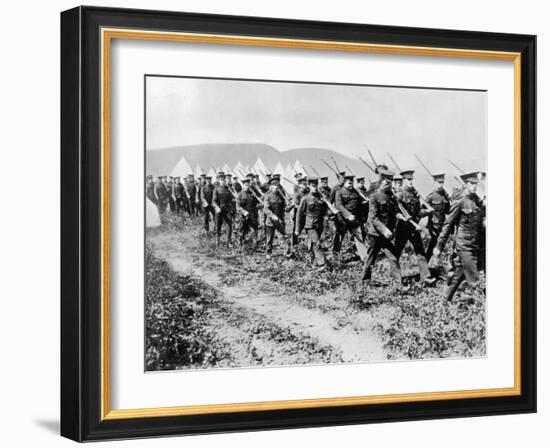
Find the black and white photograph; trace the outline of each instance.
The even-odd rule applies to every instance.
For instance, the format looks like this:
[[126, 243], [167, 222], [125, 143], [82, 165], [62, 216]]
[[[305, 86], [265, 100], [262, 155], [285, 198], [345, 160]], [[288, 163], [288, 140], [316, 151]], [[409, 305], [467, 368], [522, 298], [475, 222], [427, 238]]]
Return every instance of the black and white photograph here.
[[360, 85], [146, 75], [145, 82], [145, 358], [145, 371], [382, 362], [442, 358], [477, 358], [486, 356], [485, 244], [487, 121], [487, 91], [442, 89], [407, 86]]

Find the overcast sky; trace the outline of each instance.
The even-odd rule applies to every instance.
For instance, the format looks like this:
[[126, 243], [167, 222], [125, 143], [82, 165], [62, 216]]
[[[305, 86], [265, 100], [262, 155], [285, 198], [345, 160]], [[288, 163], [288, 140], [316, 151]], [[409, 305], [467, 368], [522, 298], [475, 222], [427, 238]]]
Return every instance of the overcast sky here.
[[181, 78], [147, 77], [146, 95], [147, 105], [147, 150], [205, 143], [266, 143], [282, 151], [302, 147], [319, 147], [332, 149], [349, 156], [364, 155], [363, 144], [367, 144], [375, 153], [384, 155], [388, 151], [406, 161], [416, 153], [428, 160], [432, 170], [449, 169], [446, 157], [479, 170], [485, 167], [487, 120], [486, 92], [365, 86], [353, 86]]

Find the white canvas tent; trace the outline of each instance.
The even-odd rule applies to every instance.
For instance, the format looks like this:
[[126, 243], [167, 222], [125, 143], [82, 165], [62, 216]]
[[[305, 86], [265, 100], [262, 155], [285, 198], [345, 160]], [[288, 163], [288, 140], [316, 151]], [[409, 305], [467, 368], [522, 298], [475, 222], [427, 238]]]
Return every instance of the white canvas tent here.
[[293, 184], [286, 178], [291, 179], [293, 178], [288, 176], [286, 171], [282, 164], [279, 162], [274, 169], [273, 173], [276, 174], [280, 174], [281, 176], [281, 180], [280, 182], [284, 189], [288, 192], [292, 192], [293, 190]]
[[195, 177], [198, 178], [204, 173], [202, 169], [199, 164], [197, 164], [195, 170]]
[[223, 166], [222, 170], [225, 174], [229, 174], [233, 175], [233, 173], [231, 169], [227, 163]]
[[235, 166], [233, 172], [238, 176], [243, 176], [247, 174], [245, 171], [245, 167], [243, 165], [239, 160], [238, 162]]
[[299, 160], [296, 160], [294, 166], [293, 165], [293, 169], [296, 173], [300, 173], [305, 174], [305, 170], [302, 164]]
[[216, 178], [217, 173], [215, 172], [213, 168], [210, 168], [209, 172], [208, 170], [207, 176], [210, 176], [212, 179], [213, 180], [217, 179]]
[[177, 176], [183, 178], [191, 174], [194, 174], [192, 169], [188, 162], [186, 160], [184, 156], [181, 157], [181, 158], [170, 174], [173, 177]]
[[293, 178], [294, 174], [294, 171], [291, 165], [290, 164], [286, 164], [288, 165], [285, 168], [286, 176], [290, 178]]
[[160, 215], [156, 206], [149, 198], [146, 198], [146, 228], [156, 227], [161, 225]]
[[267, 168], [259, 156], [253, 167], [253, 171], [254, 169], [257, 173], [265, 176], [265, 173], [269, 172]]

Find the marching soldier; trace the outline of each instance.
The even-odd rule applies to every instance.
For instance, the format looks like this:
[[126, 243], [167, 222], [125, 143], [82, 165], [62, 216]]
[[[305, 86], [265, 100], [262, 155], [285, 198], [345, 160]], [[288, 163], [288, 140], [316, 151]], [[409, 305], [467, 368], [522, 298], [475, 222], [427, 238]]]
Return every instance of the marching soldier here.
[[168, 203], [168, 198], [169, 194], [165, 184], [163, 181], [163, 176], [159, 176], [154, 186], [154, 190], [155, 200], [161, 221], [162, 224], [165, 224], [167, 221], [166, 214], [166, 210]]
[[191, 217], [198, 216], [197, 205], [197, 185], [195, 181], [194, 176], [190, 174], [187, 181], [186, 188], [189, 200], [189, 212]]
[[[340, 251], [342, 240], [344, 236], [346, 231], [345, 227], [345, 223], [340, 212], [338, 214], [333, 216], [334, 230], [332, 245], [332, 249], [333, 257], [337, 257]], [[335, 204], [335, 199], [337, 192], [344, 186], [344, 181], [345, 171], [340, 171], [337, 176], [337, 184], [332, 188], [331, 193], [329, 197], [329, 201], [333, 204]]]
[[307, 180], [304, 176], [297, 179], [297, 186], [294, 190], [294, 194], [292, 198], [292, 202], [287, 206], [286, 211], [291, 213], [291, 219], [293, 224], [292, 233], [292, 248], [296, 245], [298, 241], [298, 236], [296, 233], [298, 227], [297, 216], [298, 209], [301, 201], [304, 196], [308, 193], [307, 188]]
[[433, 283], [434, 279], [429, 278], [429, 270], [424, 247], [418, 226], [418, 222], [424, 212], [421, 209], [420, 197], [416, 189], [413, 185], [414, 174], [414, 170], [407, 170], [400, 173], [403, 178], [403, 188], [396, 196], [397, 200], [406, 211], [408, 215], [403, 219], [398, 219], [395, 232], [395, 247], [399, 259], [407, 242], [411, 242], [416, 256], [420, 274], [421, 281], [425, 283]]
[[[278, 231], [284, 239], [285, 233], [285, 215], [286, 201], [283, 195], [278, 191], [279, 181], [277, 177], [272, 177], [270, 180], [270, 188], [264, 197], [264, 205], [263, 209], [265, 218], [266, 246], [266, 250], [267, 258], [271, 258], [273, 246], [273, 242], [275, 231]], [[288, 254], [290, 248], [287, 247], [286, 254]]]
[[[369, 206], [368, 202], [361, 198], [362, 200], [360, 209], [360, 213], [361, 229], [363, 233], [363, 241], [365, 237], [364, 228], [362, 227], [366, 224], [368, 217], [368, 210]], [[365, 177], [361, 176], [356, 178], [357, 185], [356, 189], [364, 198], [368, 198], [368, 191], [365, 185]]]
[[205, 184], [201, 188], [201, 201], [204, 214], [204, 228], [207, 233], [210, 231], [210, 218], [215, 225], [215, 211], [212, 202], [214, 187], [212, 184], [212, 180], [211, 176], [205, 176]]
[[378, 253], [383, 249], [390, 265], [390, 274], [398, 286], [401, 287], [401, 277], [398, 254], [392, 240], [397, 218], [400, 214], [397, 202], [391, 187], [394, 173], [388, 170], [380, 169], [379, 174], [380, 178], [378, 182], [379, 188], [369, 197], [369, 213], [367, 225], [367, 257], [364, 263], [362, 275], [363, 281], [370, 281], [372, 273], [372, 266], [375, 264]]
[[429, 216], [428, 227], [430, 235], [430, 241], [426, 253], [426, 257], [429, 263], [446, 218], [446, 217], [450, 210], [451, 199], [444, 187], [445, 174], [438, 174], [433, 175], [434, 185], [434, 189], [426, 198], [426, 202], [432, 207], [433, 211]]
[[314, 255], [317, 266], [322, 270], [326, 265], [325, 255], [321, 246], [321, 238], [324, 226], [324, 218], [327, 212], [327, 208], [326, 199], [324, 199], [318, 190], [318, 178], [309, 178], [308, 183], [311, 190], [301, 200], [297, 214], [297, 226], [295, 230], [296, 239], [304, 228], [307, 232], [311, 244], [310, 245]]
[[259, 224], [258, 215], [258, 209], [262, 206], [254, 194], [250, 189], [250, 184], [251, 180], [248, 178], [242, 179], [242, 190], [238, 193], [237, 204], [237, 208], [242, 217], [239, 238], [239, 244], [242, 249], [247, 235], [252, 230], [252, 237], [255, 241], [257, 236]]
[[342, 186], [335, 194], [335, 200], [334, 205], [338, 210], [344, 224], [343, 231], [351, 234], [354, 240], [358, 254], [362, 261], [366, 258], [367, 252], [364, 244], [363, 235], [361, 227], [361, 210], [363, 201], [359, 194], [353, 186], [354, 175], [346, 175]]
[[187, 211], [187, 205], [186, 207], [187, 199], [185, 189], [183, 185], [180, 180], [180, 177], [176, 177], [175, 180], [174, 191], [176, 210], [176, 214], [181, 216], [183, 219], [183, 214], [186, 209]]
[[484, 247], [482, 247], [483, 226], [485, 211], [482, 201], [476, 193], [479, 180], [477, 172], [460, 176], [464, 183], [464, 195], [453, 204], [443, 226], [436, 245], [433, 251], [433, 256], [439, 257], [452, 231], [456, 228], [455, 243], [459, 261], [445, 294], [446, 299], [450, 301], [463, 281], [467, 282], [472, 289], [479, 289], [479, 265]]
[[173, 178], [172, 176], [168, 176], [166, 187], [168, 194], [168, 200], [170, 211], [171, 213], [175, 213], [176, 209], [176, 205], [174, 187], [174, 183]]
[[231, 242], [233, 222], [235, 199], [226, 182], [226, 177], [222, 174], [218, 179], [218, 186], [214, 188], [212, 199], [212, 204], [216, 213], [215, 217], [216, 221], [216, 244], [219, 245], [222, 231], [223, 224], [225, 223], [227, 231], [227, 243], [230, 244]]
[[156, 203], [156, 198], [154, 192], [154, 185], [153, 176], [151, 175], [147, 175], [146, 180], [146, 195], [155, 205]]

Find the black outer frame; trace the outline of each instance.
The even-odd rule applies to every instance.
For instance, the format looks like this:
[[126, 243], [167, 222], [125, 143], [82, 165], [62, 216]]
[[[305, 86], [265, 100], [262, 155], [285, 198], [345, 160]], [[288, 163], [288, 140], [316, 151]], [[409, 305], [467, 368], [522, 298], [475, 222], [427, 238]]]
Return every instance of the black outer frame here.
[[[61, 435], [79, 441], [290, 428], [519, 413], [536, 412], [536, 84], [536, 36], [524, 35], [278, 19], [92, 7], [78, 7], [61, 13], [61, 417]], [[521, 52], [521, 200], [522, 204], [521, 231], [521, 395], [517, 396], [301, 409], [100, 421], [100, 328], [101, 290], [100, 277], [100, 197], [100, 99], [100, 27], [116, 27], [284, 38], [307, 39], [501, 51]]]

